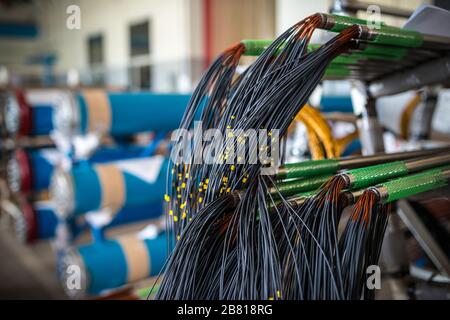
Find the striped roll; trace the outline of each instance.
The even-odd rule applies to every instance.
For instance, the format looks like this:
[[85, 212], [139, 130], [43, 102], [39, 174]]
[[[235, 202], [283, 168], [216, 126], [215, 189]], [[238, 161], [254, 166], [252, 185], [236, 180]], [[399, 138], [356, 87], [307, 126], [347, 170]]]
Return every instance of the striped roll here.
[[159, 274], [163, 267], [167, 257], [167, 252], [166, 233], [161, 233], [155, 238], [149, 239], [141, 238], [136, 234], [127, 235], [114, 240], [103, 241], [69, 249], [60, 257], [59, 264], [59, 270], [63, 286], [70, 297], [81, 297], [87, 295], [97, 295], [105, 290], [119, 287], [129, 283], [155, 276]]
[[[23, 243], [30, 243], [41, 240], [47, 240], [54, 239], [60, 232], [64, 232], [64, 237], [71, 242], [76, 239], [78, 235], [86, 229], [87, 225], [82, 220], [78, 221], [74, 218], [61, 221], [55, 213], [51, 203], [48, 201], [40, 201], [33, 203], [26, 201], [21, 201], [17, 208], [17, 214], [13, 215], [14, 231], [18, 240]], [[103, 226], [104, 230], [128, 224], [150, 220], [162, 216], [162, 209], [154, 205], [150, 206], [146, 206], [132, 207], [120, 210], [114, 218], [107, 224]]]
[[31, 192], [38, 192], [46, 190], [49, 188], [50, 178], [53, 173], [54, 168], [57, 163], [60, 156], [56, 149], [46, 148], [45, 149], [33, 150], [26, 150], [20, 149], [11, 154], [11, 158], [8, 160], [7, 167], [7, 179], [8, 185], [11, 191], [16, 193], [21, 192], [27, 194]]
[[48, 101], [35, 100], [32, 91], [23, 91], [17, 90], [15, 91], [7, 92], [3, 98], [6, 107], [1, 109], [4, 113], [6, 134], [13, 137], [18, 135], [23, 136], [48, 136], [53, 129], [53, 104]]
[[83, 91], [73, 96], [70, 104], [65, 104], [55, 109], [54, 120], [55, 129], [64, 136], [70, 137], [77, 134], [85, 134], [94, 132], [115, 137], [127, 136], [142, 132], [159, 131], [167, 132], [178, 128], [180, 122], [191, 95], [173, 94], [158, 94], [146, 92], [132, 93], [111, 93], [97, 89]]
[[48, 135], [54, 129], [66, 136], [70, 137], [76, 134], [86, 134], [90, 132], [98, 132], [115, 137], [128, 136], [141, 132], [156, 131], [171, 131], [178, 127], [191, 95], [181, 94], [158, 94], [146, 92], [132, 93], [128, 92], [122, 93], [111, 93], [98, 89], [84, 90], [78, 93], [74, 93], [68, 90], [46, 89], [34, 89], [23, 91], [18, 90], [7, 92], [0, 97], [0, 103], [5, 106], [0, 110], [4, 110], [5, 125], [7, 133], [12, 136], [20, 135], [27, 136]]
[[155, 157], [123, 160], [101, 164], [82, 164], [75, 166], [68, 172], [57, 170], [53, 176], [50, 189], [50, 197], [54, 203], [57, 214], [64, 218], [80, 215], [106, 208], [114, 215], [122, 209], [138, 206], [154, 205], [162, 209], [162, 201], [165, 190], [165, 183], [168, 160], [161, 156], [153, 156]]
[[17, 239], [23, 243], [31, 243], [40, 240], [46, 240], [54, 238], [58, 228], [64, 228], [67, 235], [73, 240], [82, 230], [82, 227], [77, 224], [73, 219], [63, 222], [59, 221], [48, 201], [36, 202], [32, 204], [27, 201], [21, 201], [16, 214], [13, 216], [14, 228]]
[[[55, 168], [61, 160], [61, 154], [55, 148], [44, 148], [42, 149], [20, 149], [12, 153], [7, 165], [7, 179], [10, 190], [14, 192], [31, 193], [44, 191], [49, 189], [50, 180]], [[116, 147], [102, 147], [96, 150], [94, 154], [90, 157], [89, 161], [93, 163], [103, 163], [116, 160], [136, 158], [141, 156], [145, 149], [144, 147], [136, 146], [120, 146]]]

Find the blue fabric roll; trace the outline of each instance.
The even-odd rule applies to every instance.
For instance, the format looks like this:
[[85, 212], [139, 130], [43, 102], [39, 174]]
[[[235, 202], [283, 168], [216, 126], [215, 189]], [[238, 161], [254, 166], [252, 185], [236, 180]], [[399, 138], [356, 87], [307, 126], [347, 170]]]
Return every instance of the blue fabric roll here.
[[97, 294], [106, 289], [119, 287], [126, 284], [127, 276], [127, 268], [126, 259], [120, 245], [115, 241], [106, 241], [79, 247], [78, 251], [82, 258], [85, 267], [88, 274], [89, 284], [86, 292], [90, 294]]
[[359, 139], [355, 139], [349, 144], [343, 152], [341, 156], [343, 156], [343, 157], [352, 155], [355, 152], [360, 151], [362, 147]]
[[38, 239], [49, 239], [55, 237], [56, 228], [58, 223], [58, 219], [53, 210], [50, 208], [41, 207], [43, 208], [35, 208], [35, 212], [37, 224], [37, 235]]
[[[84, 164], [72, 168], [71, 174], [73, 182], [74, 198], [75, 202], [74, 215], [80, 215], [92, 211], [100, 209], [102, 192], [99, 178], [94, 166]], [[161, 167], [157, 178], [154, 183], [150, 183], [134, 175], [127, 172], [123, 172], [125, 187], [125, 199], [124, 208], [146, 205], [152, 205], [162, 201], [165, 190], [166, 174], [168, 162], [166, 158]]]
[[[57, 216], [52, 208], [48, 205], [37, 202], [34, 208], [34, 212], [36, 220], [37, 228], [37, 239], [41, 240], [50, 239], [54, 238], [56, 234], [56, 230], [60, 222]], [[78, 225], [74, 219], [69, 219], [63, 222], [66, 226], [70, 237], [75, 238], [80, 232], [84, 230], [85, 225]]]
[[111, 228], [124, 225], [148, 220], [155, 219], [162, 216], [163, 212], [163, 205], [161, 201], [152, 204], [141, 206], [128, 207], [119, 211], [108, 224], [104, 225], [91, 225], [91, 231], [94, 241], [105, 241], [105, 231]]
[[34, 150], [32, 151], [28, 151], [29, 158], [30, 162], [31, 172], [32, 185], [33, 191], [41, 191], [49, 189], [50, 179], [54, 170], [54, 165], [44, 155], [44, 153], [38, 150]]
[[154, 239], [145, 239], [145, 243], [150, 254], [150, 268], [151, 268], [149, 276], [157, 276], [164, 266], [167, 258], [167, 239], [165, 233], [164, 236], [161, 235]]
[[[31, 169], [33, 191], [39, 191], [48, 190], [50, 182], [54, 169], [54, 164], [45, 157], [45, 151], [39, 150], [28, 150], [27, 152], [29, 156]], [[145, 148], [138, 146], [122, 146], [118, 147], [103, 147], [98, 149], [88, 161], [95, 163], [103, 163], [118, 160], [128, 159], [140, 157]]]
[[94, 163], [102, 163], [114, 161], [119, 160], [129, 159], [139, 157], [141, 156], [145, 149], [145, 147], [137, 146], [119, 146], [115, 147], [102, 147], [96, 150], [94, 154], [88, 160]]
[[31, 134], [32, 136], [45, 135], [49, 135], [53, 128], [53, 107], [50, 105], [33, 105], [31, 111], [32, 119]]
[[73, 181], [74, 199], [75, 203], [74, 214], [79, 214], [98, 209], [100, 205], [101, 201], [101, 189], [100, 182], [95, 171], [93, 167], [87, 164], [82, 164], [72, 168], [71, 174]]
[[[109, 101], [111, 109], [112, 120], [110, 134], [112, 136], [124, 136], [134, 134], [139, 132], [156, 131], [170, 131], [178, 128], [180, 122], [190, 98], [190, 95], [176, 94], [158, 94], [146, 92], [140, 92], [138, 93], [108, 93]], [[87, 133], [88, 111], [84, 97], [80, 93], [77, 97], [80, 111], [80, 129], [83, 134]]]
[[350, 96], [322, 96], [320, 103], [320, 110], [323, 112], [339, 112], [352, 113], [353, 111], [353, 107], [352, 103], [351, 98]]
[[[83, 261], [87, 274], [88, 282], [87, 293], [93, 295], [98, 294], [103, 290], [120, 287], [127, 283], [128, 269], [126, 257], [119, 242], [115, 240], [109, 240], [78, 247], [78, 251]], [[143, 240], [149, 253], [149, 259], [150, 273], [147, 277], [158, 275], [162, 268], [167, 258], [167, 254], [166, 233], [161, 233], [156, 238]]]
[[163, 213], [163, 204], [160, 198], [157, 202], [151, 203], [147, 205], [139, 206], [133, 206], [125, 208], [119, 211], [113, 219], [110, 224], [105, 227], [109, 228], [112, 227], [145, 220], [154, 219], [160, 217]]

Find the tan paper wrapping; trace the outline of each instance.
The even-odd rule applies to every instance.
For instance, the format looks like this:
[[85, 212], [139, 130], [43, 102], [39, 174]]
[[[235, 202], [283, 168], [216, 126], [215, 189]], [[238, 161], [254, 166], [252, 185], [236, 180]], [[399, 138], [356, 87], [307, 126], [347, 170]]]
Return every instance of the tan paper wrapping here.
[[119, 244], [120, 244], [125, 256], [127, 264], [128, 274], [127, 276], [128, 282], [132, 282], [145, 279], [145, 278], [149, 277], [151, 269], [149, 253], [145, 244], [143, 240], [140, 239], [135, 235], [131, 236], [125, 236], [118, 239]]
[[88, 132], [97, 132], [102, 134], [106, 134], [110, 131], [112, 119], [110, 102], [106, 91], [99, 89], [91, 89], [85, 90], [82, 93], [86, 103], [88, 116], [87, 117], [87, 128]]
[[113, 165], [103, 164], [105, 165], [96, 165], [95, 167], [100, 183], [102, 195], [101, 202], [101, 208], [109, 208], [113, 215], [122, 208], [125, 202], [126, 198], [126, 190], [124, 178], [123, 174], [118, 168]]

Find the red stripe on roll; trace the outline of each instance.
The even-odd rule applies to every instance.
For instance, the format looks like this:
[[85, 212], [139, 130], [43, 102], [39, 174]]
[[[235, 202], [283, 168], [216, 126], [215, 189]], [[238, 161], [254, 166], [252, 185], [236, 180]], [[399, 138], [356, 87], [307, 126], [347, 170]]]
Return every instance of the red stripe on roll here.
[[23, 193], [27, 193], [31, 191], [32, 189], [32, 178], [31, 165], [30, 160], [27, 153], [23, 150], [17, 150], [15, 153], [15, 157], [19, 165], [20, 171], [20, 182], [21, 190]]
[[19, 106], [19, 127], [18, 134], [21, 136], [29, 136], [31, 132], [32, 128], [32, 109], [28, 103], [27, 103], [24, 92], [20, 90], [15, 90], [16, 99], [17, 99]]

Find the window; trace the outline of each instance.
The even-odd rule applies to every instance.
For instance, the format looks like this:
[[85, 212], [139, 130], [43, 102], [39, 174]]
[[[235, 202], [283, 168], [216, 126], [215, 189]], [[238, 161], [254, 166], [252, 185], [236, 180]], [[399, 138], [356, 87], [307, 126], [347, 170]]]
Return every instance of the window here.
[[149, 20], [136, 24], [130, 25], [130, 57], [141, 55], [145, 55], [150, 53], [149, 32]]
[[130, 77], [131, 81], [130, 86], [132, 90], [151, 90], [152, 88], [152, 67], [149, 65], [144, 65], [140, 66], [130, 67]]
[[88, 52], [89, 64], [92, 65], [98, 65], [103, 63], [103, 35], [93, 35], [95, 36], [90, 36], [88, 39]]

